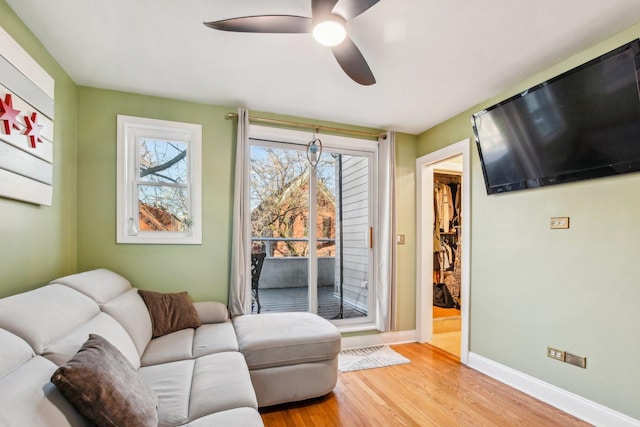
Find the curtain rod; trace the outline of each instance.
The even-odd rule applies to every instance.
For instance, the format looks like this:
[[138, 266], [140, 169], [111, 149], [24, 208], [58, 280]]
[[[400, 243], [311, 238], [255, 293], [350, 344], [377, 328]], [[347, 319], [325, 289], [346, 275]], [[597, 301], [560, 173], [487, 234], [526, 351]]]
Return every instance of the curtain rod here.
[[[274, 119], [250, 116], [249, 121], [253, 123], [262, 124], [273, 124], [312, 130], [313, 131], [318, 132], [322, 130], [349, 135], [361, 136], [373, 138], [386, 138], [386, 133], [376, 133], [352, 130], [321, 125]], [[227, 119], [237, 119], [238, 115], [237, 113], [228, 113], [226, 116]]]

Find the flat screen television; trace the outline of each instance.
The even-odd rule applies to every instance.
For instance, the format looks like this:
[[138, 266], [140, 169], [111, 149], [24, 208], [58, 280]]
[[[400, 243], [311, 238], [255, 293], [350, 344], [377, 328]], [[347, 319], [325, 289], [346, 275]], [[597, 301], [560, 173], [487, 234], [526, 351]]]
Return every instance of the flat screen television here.
[[635, 40], [625, 45], [484, 110], [472, 115], [472, 123], [488, 194], [500, 193], [626, 173], [640, 171], [640, 40]]

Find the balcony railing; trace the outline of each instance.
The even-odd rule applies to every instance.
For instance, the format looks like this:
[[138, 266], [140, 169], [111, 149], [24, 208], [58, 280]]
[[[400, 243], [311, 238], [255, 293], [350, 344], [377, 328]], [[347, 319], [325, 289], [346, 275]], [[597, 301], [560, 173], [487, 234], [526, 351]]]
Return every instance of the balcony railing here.
[[[262, 269], [259, 281], [259, 293], [263, 312], [270, 312], [309, 311], [308, 304], [308, 278], [309, 258], [305, 256], [272, 256], [278, 251], [276, 242], [299, 242], [308, 243], [308, 239], [300, 238], [258, 238], [251, 238], [254, 252], [263, 252], [267, 254]], [[336, 268], [336, 256], [318, 256], [318, 314], [327, 319], [339, 318], [342, 310], [342, 318], [349, 318], [366, 316], [367, 306], [367, 288], [359, 288], [355, 292], [343, 289], [343, 298], [341, 307], [339, 283], [340, 275]], [[335, 239], [318, 239], [318, 244], [323, 244], [325, 249], [330, 246], [335, 244]]]
[[[274, 243], [279, 242], [293, 242], [308, 243], [310, 239], [306, 238], [284, 238], [262, 237], [252, 237], [251, 240], [253, 247], [259, 246], [261, 252], [267, 253], [267, 257], [274, 257], [275, 250]], [[320, 244], [330, 244], [335, 247], [335, 239], [327, 238], [318, 238], [317, 241]], [[257, 242], [264, 242], [264, 244], [256, 245]]]

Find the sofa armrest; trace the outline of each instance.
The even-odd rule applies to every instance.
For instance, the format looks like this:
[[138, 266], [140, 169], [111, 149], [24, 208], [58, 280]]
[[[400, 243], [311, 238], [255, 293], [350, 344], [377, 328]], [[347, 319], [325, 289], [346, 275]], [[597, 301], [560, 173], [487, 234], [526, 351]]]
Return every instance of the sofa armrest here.
[[223, 304], [219, 302], [213, 301], [204, 301], [202, 302], [194, 302], [193, 304], [200, 319], [203, 324], [212, 323], [221, 323], [227, 321], [229, 318], [227, 307]]

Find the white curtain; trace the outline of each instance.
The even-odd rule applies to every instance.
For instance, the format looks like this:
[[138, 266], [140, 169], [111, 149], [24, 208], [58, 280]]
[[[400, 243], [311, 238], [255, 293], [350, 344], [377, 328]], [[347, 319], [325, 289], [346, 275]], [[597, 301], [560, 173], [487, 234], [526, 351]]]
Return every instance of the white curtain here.
[[395, 242], [396, 228], [396, 202], [395, 179], [395, 132], [388, 132], [385, 138], [379, 139], [378, 186], [378, 201], [379, 241], [376, 245], [376, 282], [377, 286], [376, 305], [376, 318], [377, 328], [384, 333], [395, 329], [395, 296], [396, 274], [396, 246]]
[[250, 230], [247, 225], [249, 221], [245, 218], [249, 211], [249, 198], [247, 181], [249, 177], [248, 167], [246, 160], [249, 148], [249, 114], [247, 110], [240, 108], [238, 112], [237, 144], [236, 148], [234, 194], [233, 225], [232, 234], [230, 284], [228, 305], [231, 316], [241, 315], [250, 312], [250, 297], [247, 292], [250, 280], [249, 259]]

